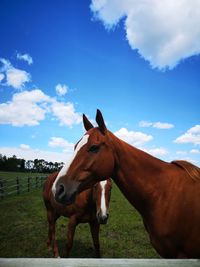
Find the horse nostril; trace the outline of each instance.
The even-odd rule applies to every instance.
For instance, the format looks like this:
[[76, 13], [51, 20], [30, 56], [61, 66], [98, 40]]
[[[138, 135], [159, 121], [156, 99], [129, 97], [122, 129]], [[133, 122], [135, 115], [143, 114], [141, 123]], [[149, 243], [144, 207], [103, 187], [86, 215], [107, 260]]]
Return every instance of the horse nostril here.
[[75, 202], [77, 192], [76, 188], [70, 188], [66, 186], [63, 184], [58, 184], [56, 189], [55, 200], [60, 203], [62, 204], [69, 205]]
[[100, 220], [100, 224], [106, 224], [108, 219], [108, 217], [106, 216], [102, 216]]
[[65, 195], [65, 188], [63, 184], [60, 184], [57, 191], [57, 196], [58, 200], [62, 200], [62, 199]]

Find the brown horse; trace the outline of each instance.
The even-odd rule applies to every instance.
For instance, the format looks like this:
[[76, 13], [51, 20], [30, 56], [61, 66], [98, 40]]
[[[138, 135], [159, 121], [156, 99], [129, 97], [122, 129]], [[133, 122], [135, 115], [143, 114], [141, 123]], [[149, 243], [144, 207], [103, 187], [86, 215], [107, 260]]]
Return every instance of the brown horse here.
[[67, 206], [66, 205], [55, 202], [52, 192], [52, 187], [55, 180], [58, 175], [58, 172], [50, 175], [44, 185], [43, 196], [44, 201], [47, 211], [47, 217], [49, 226], [48, 235], [48, 240], [47, 242], [48, 248], [53, 250], [54, 257], [59, 257], [58, 246], [55, 237], [55, 228], [56, 220], [61, 216], [69, 217], [67, 236], [67, 258], [72, 248], [75, 230], [76, 226], [80, 223], [89, 223], [95, 249], [96, 257], [100, 257], [99, 232], [100, 224], [106, 224], [108, 219], [108, 210], [110, 198], [111, 189], [112, 185], [111, 178], [101, 182], [97, 182], [92, 188], [88, 189], [77, 195], [75, 203]]
[[83, 121], [86, 131], [87, 131], [79, 143], [79, 149], [66, 170], [58, 180], [54, 192], [56, 201], [60, 201], [60, 195], [65, 203], [69, 203], [73, 201], [77, 193], [93, 185], [98, 181], [111, 176], [124, 195], [134, 207], [138, 210], [142, 217], [145, 227], [149, 234], [150, 240], [153, 246], [162, 257], [171, 258], [200, 258], [200, 168], [197, 167], [186, 161], [176, 161], [168, 163], [158, 159], [134, 147], [119, 139], [109, 131], [107, 129], [101, 112], [97, 109], [96, 121], [99, 126], [94, 128], [84, 114]]

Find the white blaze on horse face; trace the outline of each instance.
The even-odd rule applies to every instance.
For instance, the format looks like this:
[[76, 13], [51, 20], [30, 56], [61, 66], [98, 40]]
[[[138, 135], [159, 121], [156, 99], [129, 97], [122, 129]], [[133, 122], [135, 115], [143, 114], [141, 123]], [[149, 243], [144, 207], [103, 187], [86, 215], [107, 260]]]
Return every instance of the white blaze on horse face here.
[[57, 178], [56, 179], [53, 184], [52, 189], [53, 194], [55, 197], [56, 189], [56, 185], [60, 178], [61, 177], [66, 175], [69, 168], [76, 156], [78, 152], [88, 141], [89, 135], [87, 134], [83, 136], [83, 137], [77, 145], [76, 149], [75, 149], [74, 153], [71, 158], [63, 167], [58, 174]]
[[107, 216], [107, 210], [105, 196], [105, 187], [107, 183], [106, 179], [105, 181], [101, 181], [100, 184], [102, 189], [101, 196], [101, 211], [103, 216]]

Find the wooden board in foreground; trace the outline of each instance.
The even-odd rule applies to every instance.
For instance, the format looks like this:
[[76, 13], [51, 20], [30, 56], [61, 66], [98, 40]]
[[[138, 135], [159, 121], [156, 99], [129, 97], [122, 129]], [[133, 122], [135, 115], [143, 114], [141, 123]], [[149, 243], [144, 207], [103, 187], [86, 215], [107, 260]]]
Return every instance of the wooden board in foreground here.
[[114, 267], [169, 267], [175, 267], [179, 266], [184, 267], [196, 267], [196, 266], [200, 267], [200, 260], [193, 259], [187, 260], [176, 260], [154, 259], [71, 259], [54, 259], [50, 258], [46, 259], [34, 258], [33, 259], [29, 258], [20, 258], [12, 259], [0, 258], [0, 267], [57, 267], [107, 267], [105, 266]]

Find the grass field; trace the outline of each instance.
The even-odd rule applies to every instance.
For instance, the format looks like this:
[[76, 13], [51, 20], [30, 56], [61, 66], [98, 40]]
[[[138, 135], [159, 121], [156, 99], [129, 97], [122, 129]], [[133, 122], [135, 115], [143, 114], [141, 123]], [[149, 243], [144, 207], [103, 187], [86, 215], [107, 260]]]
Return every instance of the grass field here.
[[[0, 257], [52, 257], [52, 253], [48, 251], [46, 246], [47, 230], [46, 211], [43, 202], [41, 189], [37, 189], [29, 193], [25, 193], [18, 196], [11, 196], [0, 201]], [[139, 215], [127, 201], [114, 183], [113, 186], [110, 207], [110, 217], [107, 225], [101, 225], [100, 238], [102, 257], [109, 258], [157, 258], [159, 257], [150, 244], [148, 236], [145, 230], [141, 219]], [[74, 245], [71, 253], [71, 257], [93, 257], [95, 256], [88, 224], [81, 224], [77, 227], [74, 241]], [[60, 218], [57, 223], [57, 238], [61, 257], [65, 257], [66, 231], [67, 218]]]

